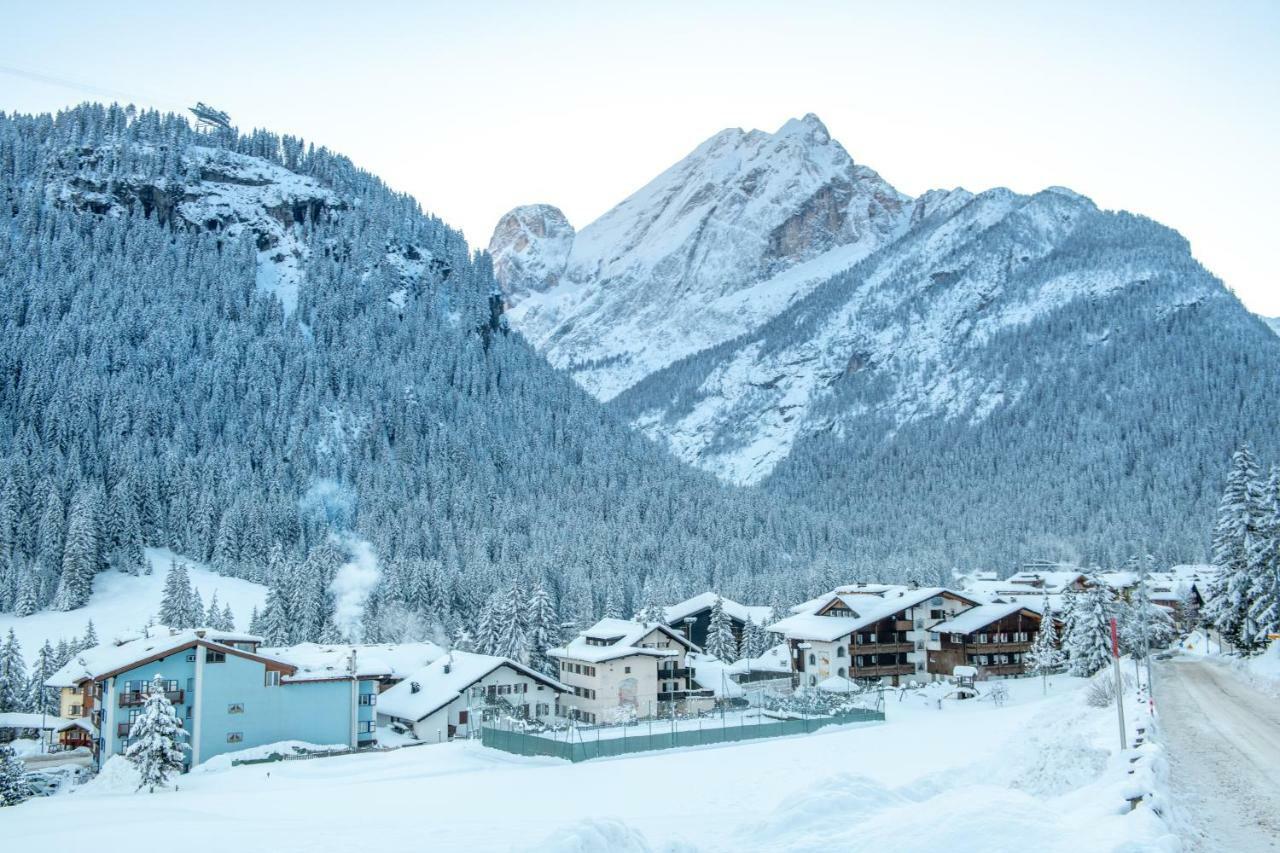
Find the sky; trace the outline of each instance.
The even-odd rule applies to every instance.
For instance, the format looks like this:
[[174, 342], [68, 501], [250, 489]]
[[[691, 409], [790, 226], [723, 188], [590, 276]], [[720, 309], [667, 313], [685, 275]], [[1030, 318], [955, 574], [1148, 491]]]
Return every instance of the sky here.
[[121, 100], [178, 111], [200, 99], [226, 111], [243, 131], [256, 127], [297, 135], [345, 154], [485, 247], [497, 218], [517, 204], [554, 203], [580, 229], [725, 126], [774, 130], [789, 118], [815, 112], [851, 155], [907, 194], [958, 186], [977, 191], [1003, 185], [1024, 193], [1059, 184], [1085, 194], [1102, 207], [1140, 212], [1181, 231], [1197, 257], [1258, 313], [1280, 316], [1280, 213], [1280, 2], [1096, 2], [724, 3], [433, 3], [223, 2], [211, 4], [0, 1], [0, 111], [50, 111], [85, 100]]

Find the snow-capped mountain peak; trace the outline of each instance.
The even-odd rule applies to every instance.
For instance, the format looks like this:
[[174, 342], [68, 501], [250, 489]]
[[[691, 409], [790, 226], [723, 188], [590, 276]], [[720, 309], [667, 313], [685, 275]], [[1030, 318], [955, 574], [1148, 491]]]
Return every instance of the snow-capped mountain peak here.
[[511, 320], [555, 365], [571, 370], [580, 383], [604, 400], [675, 360], [753, 329], [820, 282], [899, 235], [909, 223], [912, 203], [870, 169], [856, 163], [813, 114], [788, 121], [774, 133], [728, 129], [720, 132], [574, 236], [562, 215], [543, 237], [528, 223], [546, 221], [547, 205], [518, 208], [502, 218], [491, 243], [497, 275], [512, 304]]

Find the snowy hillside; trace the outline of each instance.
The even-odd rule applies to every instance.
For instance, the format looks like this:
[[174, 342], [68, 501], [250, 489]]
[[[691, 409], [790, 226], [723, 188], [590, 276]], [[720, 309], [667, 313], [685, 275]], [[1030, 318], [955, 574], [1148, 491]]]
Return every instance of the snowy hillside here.
[[267, 587], [244, 580], [216, 574], [203, 565], [165, 549], [149, 548], [143, 553], [152, 570], [151, 574], [132, 575], [114, 571], [102, 572], [95, 577], [92, 597], [86, 606], [72, 611], [40, 611], [26, 617], [0, 612], [0, 636], [13, 629], [29, 659], [46, 639], [56, 645], [59, 640], [83, 636], [87, 621], [92, 620], [99, 639], [104, 642], [119, 634], [135, 631], [153, 621], [159, 611], [166, 573], [174, 560], [186, 565], [191, 583], [206, 607], [216, 593], [220, 605], [229, 605], [235, 618], [236, 629], [247, 631], [251, 610], [263, 608]]
[[[510, 298], [510, 321], [557, 366], [568, 369], [584, 387], [605, 401], [671, 361], [751, 330], [810, 289], [899, 234], [911, 219], [911, 203], [868, 168], [855, 163], [815, 115], [787, 122], [775, 133], [727, 129], [713, 136], [676, 164], [576, 235], [554, 207], [517, 208], [501, 220], [491, 242], [497, 278]], [[555, 228], [519, 227], [534, 212], [550, 212]]]

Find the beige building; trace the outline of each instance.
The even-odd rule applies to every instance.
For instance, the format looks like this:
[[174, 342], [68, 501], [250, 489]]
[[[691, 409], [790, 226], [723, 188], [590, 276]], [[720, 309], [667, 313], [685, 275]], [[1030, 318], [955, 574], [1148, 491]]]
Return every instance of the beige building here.
[[603, 619], [584, 631], [564, 647], [551, 650], [547, 653], [560, 661], [560, 681], [570, 689], [562, 699], [563, 716], [590, 724], [606, 723], [665, 715], [678, 711], [696, 711], [711, 706], [715, 700], [711, 691], [692, 688], [686, 653], [699, 649], [677, 631], [664, 625], [616, 619]]

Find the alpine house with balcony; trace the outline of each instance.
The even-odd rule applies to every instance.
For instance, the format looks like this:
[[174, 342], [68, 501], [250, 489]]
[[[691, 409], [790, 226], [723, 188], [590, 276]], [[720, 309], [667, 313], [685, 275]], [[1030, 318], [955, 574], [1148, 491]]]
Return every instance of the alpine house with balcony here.
[[687, 653], [700, 649], [679, 632], [666, 625], [611, 618], [605, 618], [585, 630], [563, 647], [550, 650], [546, 653], [560, 661], [560, 680], [570, 689], [563, 702], [566, 717], [590, 724], [667, 715], [675, 710], [696, 711], [713, 706], [714, 691], [692, 687], [693, 674], [688, 666]]
[[62, 691], [62, 708], [68, 717], [88, 718], [97, 733], [94, 745], [98, 763], [125, 750], [134, 719], [141, 715], [154, 677], [161, 676], [166, 694], [188, 733], [187, 763], [191, 767], [220, 754], [287, 740], [354, 747], [375, 741], [376, 726], [374, 700], [378, 681], [358, 678], [354, 662], [343, 672], [304, 671], [287, 659], [258, 653], [260, 638], [238, 633], [198, 629], [176, 630], [153, 626], [142, 635], [83, 650], [44, 683]]
[[941, 588], [912, 588], [890, 585], [857, 584], [838, 588], [792, 609], [793, 615], [772, 624], [767, 630], [782, 636], [790, 647], [793, 681], [799, 687], [814, 687], [833, 678], [853, 680], [889, 678], [896, 686], [902, 677], [926, 677], [930, 626], [978, 605], [977, 601], [952, 590]]

